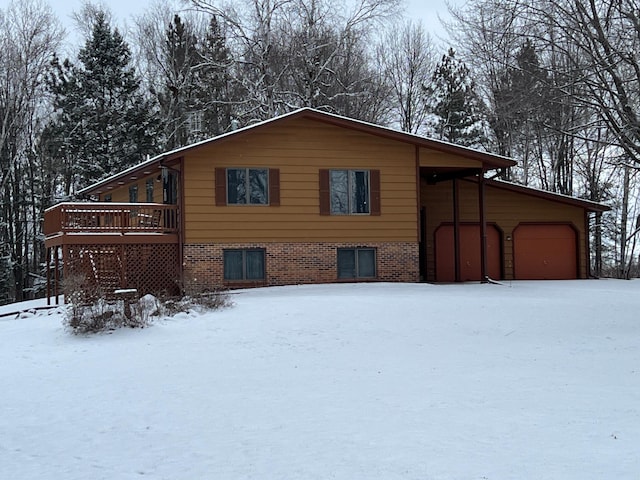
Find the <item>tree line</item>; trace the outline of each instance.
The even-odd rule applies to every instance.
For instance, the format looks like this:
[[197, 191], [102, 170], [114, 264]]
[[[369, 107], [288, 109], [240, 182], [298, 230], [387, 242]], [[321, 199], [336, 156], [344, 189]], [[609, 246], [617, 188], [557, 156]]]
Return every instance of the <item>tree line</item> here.
[[615, 212], [593, 219], [594, 271], [624, 277], [634, 274], [638, 197], [637, 173], [640, 162], [637, 43], [640, 39], [637, 0], [543, 0], [472, 0], [462, 9], [452, 11], [449, 46], [436, 42], [420, 23], [403, 18], [398, 0], [243, 0], [230, 6], [213, 0], [158, 1], [122, 31], [106, 8], [86, 2], [75, 17], [82, 39], [69, 55], [63, 53], [64, 30], [45, 0], [25, 0], [0, 10], [0, 218], [0, 303], [25, 299], [42, 293], [44, 262], [42, 228], [44, 210], [88, 184], [152, 156], [305, 106], [512, 157], [520, 163], [504, 176], [506, 180], [611, 204]]

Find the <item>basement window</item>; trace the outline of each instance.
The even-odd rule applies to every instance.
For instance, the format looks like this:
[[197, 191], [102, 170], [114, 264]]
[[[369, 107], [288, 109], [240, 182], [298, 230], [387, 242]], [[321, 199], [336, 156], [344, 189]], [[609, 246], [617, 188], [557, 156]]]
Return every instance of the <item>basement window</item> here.
[[224, 277], [224, 281], [252, 281], [265, 280], [265, 249], [226, 249], [223, 251]]
[[338, 248], [337, 253], [338, 279], [368, 279], [376, 277], [376, 250], [373, 248]]

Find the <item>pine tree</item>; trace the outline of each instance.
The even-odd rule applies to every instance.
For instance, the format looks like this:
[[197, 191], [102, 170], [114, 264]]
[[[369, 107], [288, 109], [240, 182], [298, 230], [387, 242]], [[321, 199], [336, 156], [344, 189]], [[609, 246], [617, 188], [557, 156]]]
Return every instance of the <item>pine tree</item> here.
[[161, 52], [163, 70], [165, 75], [164, 88], [158, 94], [158, 100], [164, 121], [165, 143], [165, 148], [169, 150], [186, 145], [193, 140], [193, 134], [200, 131], [199, 122], [193, 121], [200, 116], [193, 97], [196, 89], [196, 79], [194, 73], [197, 62], [197, 40], [190, 26], [184, 23], [179, 15], [175, 14], [173, 20], [168, 26], [164, 43], [164, 47]]
[[50, 88], [53, 93], [57, 116], [49, 126], [50, 133], [54, 136], [52, 152], [73, 172], [68, 174], [70, 183], [75, 186], [93, 182], [144, 160], [145, 156], [154, 152], [154, 142], [157, 120], [149, 102], [145, 100], [140, 90], [140, 81], [131, 62], [130, 50], [117, 29], [111, 29], [103, 13], [97, 13], [91, 35], [78, 55], [79, 65], [74, 65], [67, 60], [61, 65], [54, 59], [57, 74], [50, 80]]
[[202, 137], [208, 137], [218, 135], [230, 129], [233, 112], [234, 96], [229, 68], [232, 63], [231, 54], [226, 43], [226, 38], [215, 15], [211, 15], [208, 29], [203, 43], [198, 50], [199, 51], [200, 61], [196, 71], [197, 80], [196, 103], [203, 115], [203, 124]]
[[437, 66], [432, 77], [430, 84], [424, 87], [426, 99], [431, 115], [429, 123], [432, 129], [432, 134], [438, 139], [465, 146], [479, 148], [487, 143], [487, 124], [484, 114], [484, 106], [475, 91], [475, 85], [465, 64], [456, 58], [454, 49], [450, 49]]
[[509, 157], [514, 156], [521, 160], [522, 178], [518, 179], [528, 185], [531, 158], [534, 158], [538, 149], [535, 144], [542, 135], [541, 131], [545, 122], [543, 117], [545, 97], [546, 71], [541, 67], [539, 58], [533, 43], [528, 38], [518, 50], [515, 59], [517, 64], [505, 68], [492, 90], [494, 105], [490, 124], [496, 138], [498, 153]]

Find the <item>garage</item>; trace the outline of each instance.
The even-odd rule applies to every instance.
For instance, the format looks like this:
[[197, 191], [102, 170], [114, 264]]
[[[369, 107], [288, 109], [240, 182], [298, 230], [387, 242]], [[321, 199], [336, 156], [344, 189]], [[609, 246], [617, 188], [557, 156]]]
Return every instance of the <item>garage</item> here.
[[[462, 224], [459, 229], [460, 235], [460, 281], [481, 281], [481, 275], [480, 224]], [[455, 255], [454, 226], [450, 224], [441, 224], [435, 232], [436, 282], [455, 282]], [[495, 279], [501, 279], [501, 234], [495, 225], [487, 225], [486, 231], [487, 235], [487, 271], [490, 278]]]
[[575, 228], [568, 224], [520, 224], [513, 231], [514, 267], [514, 279], [528, 280], [539, 279], [573, 279], [578, 278], [577, 263], [577, 240]]

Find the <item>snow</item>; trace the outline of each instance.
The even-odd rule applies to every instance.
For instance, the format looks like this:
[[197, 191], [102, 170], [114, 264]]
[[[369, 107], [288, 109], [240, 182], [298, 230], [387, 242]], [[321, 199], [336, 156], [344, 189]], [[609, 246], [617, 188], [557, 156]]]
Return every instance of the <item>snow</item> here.
[[73, 337], [61, 326], [61, 309], [37, 312], [27, 318], [0, 317], [0, 478], [5, 479], [250, 479], [581, 479], [636, 479], [640, 468], [640, 281], [513, 282], [502, 285], [354, 284], [266, 288], [233, 292], [234, 307], [207, 314], [188, 313], [156, 321], [151, 327], [85, 337]]

